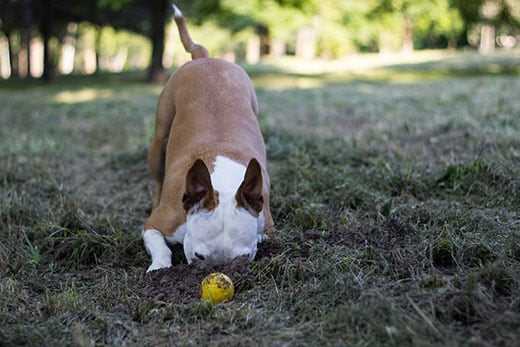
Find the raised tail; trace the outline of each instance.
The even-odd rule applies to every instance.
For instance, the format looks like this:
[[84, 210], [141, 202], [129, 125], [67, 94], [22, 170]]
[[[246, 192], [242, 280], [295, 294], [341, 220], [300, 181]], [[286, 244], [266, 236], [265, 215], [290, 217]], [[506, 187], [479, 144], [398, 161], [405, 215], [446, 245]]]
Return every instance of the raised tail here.
[[174, 19], [176, 23], [179, 33], [181, 41], [187, 53], [191, 54], [193, 60], [201, 58], [208, 58], [208, 53], [207, 49], [200, 45], [193, 42], [187, 28], [186, 22], [185, 18], [182, 13], [176, 5], [172, 4], [173, 9], [174, 13]]

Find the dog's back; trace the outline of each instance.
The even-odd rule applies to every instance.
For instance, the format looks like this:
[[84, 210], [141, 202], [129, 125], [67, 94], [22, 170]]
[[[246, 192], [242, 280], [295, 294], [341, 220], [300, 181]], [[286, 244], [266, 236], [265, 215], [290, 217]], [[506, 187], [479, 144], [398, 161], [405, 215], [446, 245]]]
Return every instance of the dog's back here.
[[239, 151], [242, 156], [250, 156], [246, 158], [235, 158], [245, 162], [252, 158], [256, 158], [265, 164], [265, 151], [263, 139], [258, 125], [256, 97], [250, 80], [245, 72], [239, 66], [222, 60], [205, 58], [191, 61], [178, 70], [168, 83], [162, 97], [175, 100], [175, 117], [171, 129], [167, 157], [167, 163], [175, 160], [176, 152], [191, 153], [196, 156], [203, 152], [217, 150], [233, 157], [237, 155], [233, 153]]

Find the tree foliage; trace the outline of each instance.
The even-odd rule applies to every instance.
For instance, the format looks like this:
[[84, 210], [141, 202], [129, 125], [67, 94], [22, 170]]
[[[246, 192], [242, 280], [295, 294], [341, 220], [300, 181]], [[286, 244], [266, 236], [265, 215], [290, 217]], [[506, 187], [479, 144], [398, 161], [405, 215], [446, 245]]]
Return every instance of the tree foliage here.
[[[304, 27], [313, 31], [318, 55], [329, 57], [340, 57], [351, 51], [367, 51], [396, 50], [402, 48], [437, 48], [467, 43], [466, 37], [478, 35], [481, 25], [494, 26], [498, 35], [509, 34], [515, 35], [520, 32], [520, 1], [516, 0], [287, 0], [174, 0], [189, 19], [190, 26], [199, 28], [193, 32], [202, 34], [205, 41], [210, 35], [216, 38], [207, 44], [213, 52], [244, 50], [244, 42], [253, 35], [262, 35], [262, 46], [273, 42], [282, 43], [290, 47], [294, 46], [299, 33]], [[170, 23], [171, 11], [166, 0], [1, 0], [0, 5], [0, 30], [8, 41], [10, 52], [24, 49], [31, 32], [37, 32], [51, 25], [48, 39], [60, 41], [66, 33], [67, 23], [90, 23], [95, 28], [111, 27], [114, 31], [101, 41], [102, 52], [111, 52], [115, 49], [108, 46], [123, 44], [118, 31], [129, 31], [148, 39], [152, 44], [152, 64], [160, 71], [164, 37], [163, 23]], [[52, 13], [52, 22], [42, 26], [46, 13]], [[131, 51], [138, 51], [136, 40], [129, 46]], [[28, 7], [31, 14], [31, 24], [27, 22]], [[10, 61], [16, 60], [16, 54], [10, 57]], [[45, 12], [50, 5], [53, 11]]]
[[448, 39], [452, 39], [462, 33], [463, 26], [462, 19], [457, 10], [451, 6], [449, 0], [378, 0], [368, 16], [381, 31], [391, 29], [395, 32], [400, 34], [392, 36], [397, 40], [402, 41], [406, 40], [407, 29], [412, 37], [408, 37], [418, 46], [427, 46], [429, 38], [443, 36]]
[[452, 6], [458, 10], [465, 23], [468, 25], [474, 25], [485, 21], [486, 22], [491, 23], [497, 26], [509, 26], [516, 29], [520, 28], [520, 2], [517, 0], [451, 0]]

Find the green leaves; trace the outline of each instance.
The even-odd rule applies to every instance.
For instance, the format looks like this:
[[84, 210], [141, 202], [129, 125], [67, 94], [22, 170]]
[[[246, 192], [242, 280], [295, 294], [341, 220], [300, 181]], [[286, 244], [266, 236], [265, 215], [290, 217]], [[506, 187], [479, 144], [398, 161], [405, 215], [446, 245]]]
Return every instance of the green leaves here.
[[112, 10], [119, 10], [131, 3], [134, 0], [97, 0], [97, 3], [100, 8], [108, 8]]

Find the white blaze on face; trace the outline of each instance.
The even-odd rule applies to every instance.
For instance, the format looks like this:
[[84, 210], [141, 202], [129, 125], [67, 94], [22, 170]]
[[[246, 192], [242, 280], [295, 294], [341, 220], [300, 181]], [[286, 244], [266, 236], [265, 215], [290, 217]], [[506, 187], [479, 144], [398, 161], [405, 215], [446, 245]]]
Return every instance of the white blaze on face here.
[[186, 225], [186, 233], [183, 240], [185, 256], [190, 264], [193, 260], [203, 259], [206, 263], [219, 264], [229, 262], [238, 257], [244, 256], [252, 260], [257, 252], [257, 243], [261, 238], [262, 227], [258, 224], [263, 224], [262, 218], [255, 216], [244, 208], [237, 206], [236, 193], [244, 179], [246, 167], [224, 156], [217, 156], [211, 178], [212, 187], [218, 194], [218, 205], [213, 211], [207, 211], [202, 209], [188, 215]]

